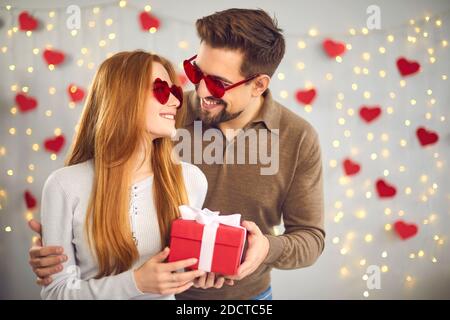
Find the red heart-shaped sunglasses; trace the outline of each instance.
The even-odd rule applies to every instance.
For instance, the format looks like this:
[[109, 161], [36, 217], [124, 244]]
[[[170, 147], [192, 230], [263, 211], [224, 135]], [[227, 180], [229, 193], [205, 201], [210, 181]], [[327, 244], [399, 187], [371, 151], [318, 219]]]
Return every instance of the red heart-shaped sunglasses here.
[[256, 74], [248, 78], [231, 85], [227, 86], [220, 80], [215, 77], [209, 75], [205, 75], [199, 68], [197, 65], [191, 62], [198, 56], [196, 55], [191, 58], [183, 62], [184, 71], [189, 80], [195, 85], [199, 84], [202, 79], [204, 79], [206, 86], [211, 94], [216, 98], [220, 99], [224, 96], [225, 92], [236, 87], [248, 82], [259, 76], [259, 74]]
[[162, 104], [166, 104], [168, 100], [171, 93], [179, 100], [180, 104], [179, 106], [182, 106], [183, 100], [183, 92], [181, 87], [174, 85], [173, 84], [170, 88], [169, 86], [167, 82], [168, 81], [164, 81], [159, 78], [156, 78], [153, 84], [153, 94], [156, 99]]

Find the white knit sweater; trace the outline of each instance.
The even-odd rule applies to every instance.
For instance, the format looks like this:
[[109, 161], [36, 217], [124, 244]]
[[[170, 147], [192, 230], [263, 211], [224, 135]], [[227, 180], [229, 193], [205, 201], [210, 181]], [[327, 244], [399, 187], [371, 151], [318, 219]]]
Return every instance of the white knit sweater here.
[[[53, 282], [49, 285], [42, 288], [41, 297], [45, 299], [174, 299], [173, 295], [163, 296], [156, 294], [144, 294], [136, 286], [133, 270], [142, 264], [161, 250], [160, 234], [157, 217], [152, 195], [153, 177], [147, 178], [133, 185], [130, 190], [130, 217], [136, 237], [140, 259], [130, 270], [117, 275], [94, 279], [98, 271], [98, 267], [95, 256], [89, 247], [85, 234], [85, 225], [86, 213], [94, 176], [93, 164], [91, 160], [79, 164], [62, 168], [54, 172], [48, 177], [43, 190], [41, 209], [41, 221], [43, 228], [43, 243], [47, 246], [55, 245], [62, 246], [68, 259], [63, 265], [63, 270], [53, 276]], [[182, 162], [182, 171], [190, 205], [201, 208], [205, 199], [207, 190], [207, 181], [205, 176], [199, 168], [191, 164]]]

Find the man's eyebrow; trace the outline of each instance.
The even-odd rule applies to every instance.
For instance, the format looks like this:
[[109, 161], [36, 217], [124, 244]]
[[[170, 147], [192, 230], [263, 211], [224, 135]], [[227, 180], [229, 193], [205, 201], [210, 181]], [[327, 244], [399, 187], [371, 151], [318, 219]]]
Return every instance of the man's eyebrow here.
[[[220, 76], [214, 75], [209, 74], [209, 76], [210, 76], [217, 79], [222, 81], [226, 83], [232, 84], [233, 82], [225, 78]], [[201, 70], [200, 66], [198, 66], [198, 65], [194, 60], [194, 64]]]

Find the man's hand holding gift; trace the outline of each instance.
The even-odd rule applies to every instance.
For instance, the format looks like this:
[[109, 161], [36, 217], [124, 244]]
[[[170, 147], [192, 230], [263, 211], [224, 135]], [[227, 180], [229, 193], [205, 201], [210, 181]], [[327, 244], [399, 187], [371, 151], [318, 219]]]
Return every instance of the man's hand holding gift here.
[[205, 289], [213, 287], [219, 289], [224, 285], [224, 284], [232, 286], [234, 285], [234, 280], [230, 279], [227, 279], [222, 275], [215, 274], [214, 272], [209, 272], [199, 277], [194, 280], [194, 282], [193, 286], [197, 288], [200, 288]]
[[247, 230], [248, 238], [248, 246], [244, 260], [238, 269], [236, 275], [222, 276], [224, 275], [216, 275], [212, 272], [209, 272], [195, 280], [193, 286], [197, 288], [201, 288], [205, 289], [213, 287], [216, 288], [220, 288], [225, 284], [230, 286], [234, 285], [234, 280], [241, 280], [254, 272], [263, 262], [267, 256], [269, 251], [269, 241], [254, 222], [250, 221], [243, 221], [241, 225]]
[[247, 229], [248, 237], [248, 247], [246, 253], [245, 258], [243, 262], [238, 269], [237, 275], [231, 276], [227, 276], [227, 279], [234, 280], [240, 280], [246, 277], [254, 272], [264, 261], [268, 254], [269, 250], [269, 241], [265, 235], [261, 231], [255, 223], [251, 221], [243, 221], [242, 226]]

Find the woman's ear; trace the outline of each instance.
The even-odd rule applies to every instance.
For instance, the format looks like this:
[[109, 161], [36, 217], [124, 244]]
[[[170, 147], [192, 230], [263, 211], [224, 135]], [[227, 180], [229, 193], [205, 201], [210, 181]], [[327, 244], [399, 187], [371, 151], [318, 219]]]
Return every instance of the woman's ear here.
[[259, 75], [253, 82], [253, 86], [252, 95], [255, 97], [261, 96], [266, 90], [268, 87], [270, 83], [270, 77], [267, 75]]

